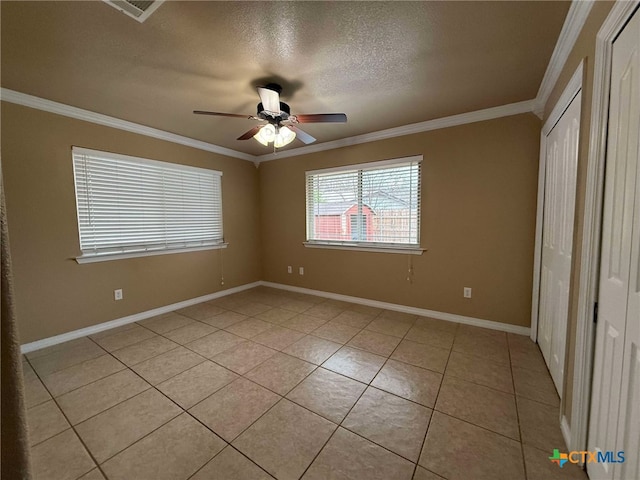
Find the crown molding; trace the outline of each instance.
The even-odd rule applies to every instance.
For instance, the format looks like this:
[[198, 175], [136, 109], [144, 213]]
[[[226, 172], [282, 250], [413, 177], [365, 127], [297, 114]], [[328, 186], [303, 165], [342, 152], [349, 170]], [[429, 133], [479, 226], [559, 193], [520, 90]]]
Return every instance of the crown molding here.
[[256, 158], [255, 156], [216, 145], [146, 126], [90, 111], [49, 100], [4, 88], [0, 88], [0, 100], [85, 121], [134, 133], [191, 147], [202, 150], [253, 162]]
[[469, 112], [388, 129], [313, 145], [257, 156], [255, 161], [260, 162], [296, 156], [381, 140], [418, 133], [461, 125], [519, 114], [533, 112], [534, 99], [520, 102]]
[[258, 167], [260, 162], [307, 154], [396, 137], [515, 115], [534, 111], [535, 100], [529, 100], [426, 121], [308, 146], [256, 156], [153, 128], [34, 96], [4, 88], [0, 88], [0, 100], [89, 122], [151, 137], [223, 155], [253, 162]]
[[533, 112], [542, 119], [546, 103], [559, 77], [581, 31], [584, 25], [594, 3], [594, 0], [574, 0], [571, 4], [561, 31], [536, 97]]

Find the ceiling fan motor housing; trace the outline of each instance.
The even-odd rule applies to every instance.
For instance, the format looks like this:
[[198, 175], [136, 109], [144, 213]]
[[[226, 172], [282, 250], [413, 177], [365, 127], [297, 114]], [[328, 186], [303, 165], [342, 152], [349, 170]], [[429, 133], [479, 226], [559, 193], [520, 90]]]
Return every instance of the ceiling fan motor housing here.
[[290, 109], [289, 105], [283, 102], [280, 102], [280, 113], [278, 116], [274, 117], [265, 112], [262, 102], [257, 105], [257, 116], [262, 119], [269, 121], [271, 123], [278, 123], [288, 119], [290, 115]]

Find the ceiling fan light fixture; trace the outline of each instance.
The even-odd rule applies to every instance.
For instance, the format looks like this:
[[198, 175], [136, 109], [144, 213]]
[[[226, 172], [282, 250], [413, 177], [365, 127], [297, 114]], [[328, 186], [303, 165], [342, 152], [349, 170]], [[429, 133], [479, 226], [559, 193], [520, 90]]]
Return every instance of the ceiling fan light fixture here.
[[285, 126], [277, 128], [272, 124], [267, 124], [260, 129], [253, 137], [260, 143], [265, 146], [269, 146], [269, 144], [273, 142], [275, 148], [280, 148], [289, 144], [296, 138], [296, 133], [292, 130]]
[[296, 137], [296, 133], [287, 127], [283, 125], [279, 130], [275, 137], [274, 144], [275, 148], [280, 148], [287, 145], [293, 141]]
[[276, 136], [275, 127], [271, 124], [267, 124], [260, 129], [253, 138], [254, 138], [259, 142], [265, 146], [268, 146], [270, 142], [273, 142]]

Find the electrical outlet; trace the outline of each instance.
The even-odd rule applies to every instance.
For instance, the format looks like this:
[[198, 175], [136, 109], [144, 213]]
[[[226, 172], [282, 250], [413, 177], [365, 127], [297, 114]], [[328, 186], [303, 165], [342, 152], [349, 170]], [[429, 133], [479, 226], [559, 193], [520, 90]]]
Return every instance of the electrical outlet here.
[[464, 287], [463, 290], [463, 294], [464, 298], [471, 298], [472, 296], [472, 288], [470, 287]]
[[287, 273], [290, 274], [292, 273], [292, 266], [287, 266]]
[[123, 298], [123, 290], [121, 289], [118, 289], [114, 290], [114, 298], [116, 301], [124, 299]]
[[304, 267], [299, 267], [299, 275], [304, 275]]

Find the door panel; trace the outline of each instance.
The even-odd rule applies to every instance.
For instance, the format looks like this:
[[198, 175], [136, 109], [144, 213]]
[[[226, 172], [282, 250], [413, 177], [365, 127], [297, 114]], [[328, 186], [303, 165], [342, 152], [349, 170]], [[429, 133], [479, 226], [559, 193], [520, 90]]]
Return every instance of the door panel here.
[[619, 428], [616, 449], [625, 451], [627, 458], [626, 462], [619, 465], [617, 475], [621, 478], [640, 478], [640, 192], [640, 117], [640, 43], [640, 13], [636, 12], [634, 19], [626, 28], [631, 34], [632, 52], [629, 56], [629, 64], [634, 66], [627, 69], [625, 81], [628, 85], [628, 96], [633, 100], [625, 102], [625, 111], [626, 131], [623, 137], [625, 146], [624, 152], [627, 175], [626, 189], [634, 193], [628, 197], [633, 203], [633, 211], [630, 216], [631, 225], [627, 224], [622, 228], [623, 234], [631, 237], [631, 244], [629, 280], [623, 360]]
[[[599, 366], [594, 373], [594, 382], [597, 375], [599, 382], [599, 388], [593, 391], [592, 397], [591, 422], [589, 441], [589, 451], [606, 451], [614, 449], [617, 430], [617, 422], [618, 402], [617, 395], [611, 394], [615, 389], [619, 390], [621, 379], [621, 369], [616, 369], [619, 364], [618, 359], [623, 348], [620, 329], [601, 316], [598, 330], [602, 326], [603, 334], [596, 337], [596, 349], [600, 357]], [[613, 464], [602, 463], [596, 467], [588, 463], [589, 474], [592, 479], [597, 479], [613, 478]], [[592, 472], [593, 468], [598, 470], [597, 475]]]
[[638, 160], [640, 152], [640, 16], [637, 12], [613, 44], [609, 118], [603, 213], [602, 245], [599, 292], [599, 316], [596, 335], [593, 384], [588, 447], [591, 451], [625, 451], [625, 463], [587, 463], [587, 470], [591, 480], [639, 478], [640, 418], [640, 290], [639, 282], [640, 216], [640, 166]]
[[640, 478], [640, 436], [640, 348], [636, 329], [636, 333], [634, 341], [628, 343], [625, 348], [630, 348], [631, 352], [629, 356], [628, 371], [623, 373], [622, 411], [624, 415], [620, 420], [620, 427], [617, 450], [624, 450], [627, 460], [621, 465], [619, 478], [623, 479], [632, 478]]
[[554, 127], [546, 137], [545, 182], [545, 195], [543, 213], [543, 242], [542, 249], [539, 320], [539, 344], [557, 390], [562, 395], [565, 351], [572, 250], [576, 186], [576, 180], [581, 93], [577, 93]]
[[552, 320], [552, 316], [549, 311], [553, 311], [553, 306], [551, 303], [554, 299], [552, 294], [553, 278], [553, 273], [544, 265], [542, 265], [541, 276], [540, 298], [538, 331], [538, 342], [547, 366], [550, 362], [551, 350]]

